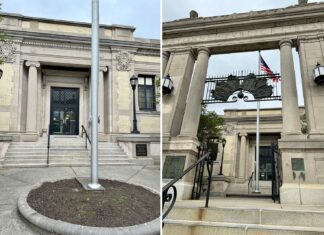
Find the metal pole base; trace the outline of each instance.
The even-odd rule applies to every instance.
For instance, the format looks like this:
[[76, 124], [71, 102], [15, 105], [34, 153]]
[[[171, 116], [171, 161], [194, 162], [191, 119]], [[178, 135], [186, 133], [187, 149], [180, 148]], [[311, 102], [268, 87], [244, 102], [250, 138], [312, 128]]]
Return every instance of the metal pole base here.
[[136, 130], [130, 132], [133, 134], [139, 134], [140, 132]]
[[91, 183], [89, 184], [88, 185], [89, 189], [93, 190], [97, 190], [102, 188], [103, 187], [99, 184], [93, 183], [95, 184]]

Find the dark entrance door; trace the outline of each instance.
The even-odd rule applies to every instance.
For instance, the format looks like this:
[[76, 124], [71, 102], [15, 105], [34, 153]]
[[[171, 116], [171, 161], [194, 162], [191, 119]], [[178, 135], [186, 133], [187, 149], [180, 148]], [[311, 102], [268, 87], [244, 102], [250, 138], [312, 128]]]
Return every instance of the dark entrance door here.
[[260, 146], [259, 152], [260, 150], [259, 159], [259, 179], [262, 181], [270, 181], [272, 180], [274, 175], [273, 168], [274, 165], [273, 164], [274, 160], [273, 151], [271, 147], [272, 146]]
[[51, 102], [50, 125], [50, 133], [56, 135], [79, 135], [79, 88], [71, 88], [51, 87]]

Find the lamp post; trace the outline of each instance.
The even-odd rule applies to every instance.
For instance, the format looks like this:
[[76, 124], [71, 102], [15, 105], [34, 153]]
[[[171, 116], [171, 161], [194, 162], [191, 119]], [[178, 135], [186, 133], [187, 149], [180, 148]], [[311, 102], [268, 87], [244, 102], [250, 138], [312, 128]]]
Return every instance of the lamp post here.
[[226, 139], [223, 139], [222, 142], [222, 156], [221, 161], [219, 174], [217, 175], [223, 175], [222, 168], [223, 170], [223, 162], [224, 154], [224, 150], [226, 143]]
[[133, 92], [133, 130], [130, 132], [134, 134], [138, 134], [140, 133], [137, 128], [136, 110], [135, 95], [135, 90], [138, 82], [138, 78], [134, 75], [130, 78], [130, 84], [132, 88]]

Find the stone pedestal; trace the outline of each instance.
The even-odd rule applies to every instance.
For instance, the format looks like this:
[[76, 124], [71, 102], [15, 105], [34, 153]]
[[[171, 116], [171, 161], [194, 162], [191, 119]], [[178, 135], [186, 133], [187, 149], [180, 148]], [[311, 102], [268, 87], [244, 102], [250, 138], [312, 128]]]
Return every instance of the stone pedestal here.
[[225, 197], [226, 195], [227, 190], [230, 182], [230, 180], [228, 177], [221, 175], [216, 175], [218, 176], [213, 176], [212, 179], [211, 187], [210, 196], [221, 196]]
[[[168, 141], [163, 142], [163, 167], [167, 167], [164, 165], [167, 155], [168, 157], [185, 156], [185, 163], [182, 172], [192, 165], [193, 163], [197, 161], [198, 150], [199, 142], [195, 139], [187, 138], [189, 139], [181, 138], [177, 138], [176, 137]], [[195, 167], [184, 177], [176, 183], [177, 193], [178, 191], [177, 198], [179, 200], [184, 200], [191, 199], [192, 192], [195, 172]], [[168, 183], [171, 179], [163, 178], [163, 184]]]
[[279, 147], [281, 151], [283, 179], [283, 184], [280, 190], [280, 195], [281, 203], [286, 204], [318, 205], [324, 205], [324, 151], [324, 143], [322, 140], [306, 139], [302, 139], [279, 140]]

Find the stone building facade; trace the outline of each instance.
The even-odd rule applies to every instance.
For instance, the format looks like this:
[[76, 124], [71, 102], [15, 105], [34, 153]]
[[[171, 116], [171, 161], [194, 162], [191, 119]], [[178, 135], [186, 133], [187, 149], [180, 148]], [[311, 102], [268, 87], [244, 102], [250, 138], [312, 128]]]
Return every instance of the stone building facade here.
[[[280, 50], [282, 108], [282, 128], [278, 142], [282, 157], [283, 175], [283, 183], [280, 189], [282, 203], [299, 204], [303, 196], [303, 204], [323, 204], [324, 200], [323, 169], [324, 151], [323, 106], [324, 89], [315, 83], [313, 77], [313, 71], [317, 63], [324, 64], [324, 24], [323, 3], [311, 3], [307, 4], [300, 4], [284, 8], [212, 17], [198, 17], [196, 16], [163, 23], [163, 75], [169, 74], [173, 80], [174, 88], [172, 94], [163, 96], [163, 159], [179, 156], [185, 156], [184, 168], [190, 166], [196, 159], [198, 142], [196, 137], [207, 70], [209, 57], [215, 54], [222, 54], [238, 52], [274, 49]], [[292, 51], [295, 47], [298, 51], [301, 68], [301, 72], [306, 118], [308, 133], [302, 135], [297, 95], [295, 73]], [[190, 198], [193, 181], [193, 175], [187, 175], [178, 185], [179, 197]], [[294, 161], [301, 163], [299, 170], [294, 169]], [[243, 141], [247, 141], [243, 131], [241, 137]], [[234, 148], [233, 144], [227, 144], [225, 148]], [[299, 184], [302, 177], [304, 184]], [[243, 170], [238, 169], [239, 175]]]
[[[0, 81], [0, 131], [3, 136], [9, 136], [14, 141], [36, 141], [42, 136], [47, 134], [51, 124], [51, 135], [81, 135], [82, 125], [89, 131], [91, 86], [90, 68], [91, 64], [91, 25], [87, 23], [37, 18], [14, 14], [2, 13], [1, 29], [9, 40], [0, 44], [3, 75]], [[160, 120], [160, 106], [158, 100], [159, 89], [156, 84], [160, 76], [160, 40], [137, 38], [133, 35], [135, 28], [130, 26], [116, 25], [100, 25], [100, 37], [99, 108], [100, 123], [99, 128], [99, 141], [122, 142], [125, 149], [132, 155], [135, 150], [134, 143], [143, 142], [149, 144], [148, 152], [158, 160], [159, 150], [159, 140], [160, 126], [155, 124]], [[132, 91], [129, 80], [135, 73], [139, 78], [139, 83], [136, 89], [136, 105], [139, 134], [131, 135], [133, 117], [132, 112]]]

